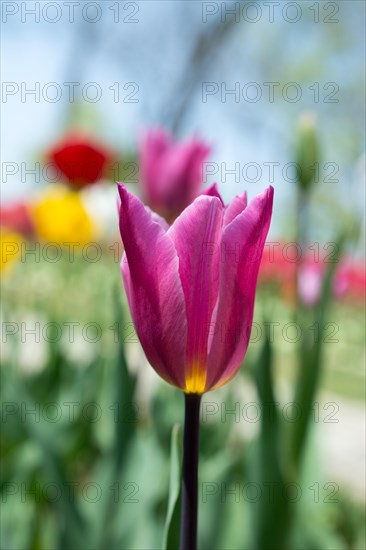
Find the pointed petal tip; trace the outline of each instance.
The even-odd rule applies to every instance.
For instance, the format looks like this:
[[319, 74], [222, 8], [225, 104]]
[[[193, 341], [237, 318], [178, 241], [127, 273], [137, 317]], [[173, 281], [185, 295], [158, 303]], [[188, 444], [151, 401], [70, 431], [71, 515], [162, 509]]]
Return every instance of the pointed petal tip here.
[[116, 182], [117, 186], [117, 189], [118, 193], [116, 197], [117, 210], [118, 214], [119, 215], [120, 215], [122, 204], [123, 201], [125, 197], [125, 193], [126, 191], [125, 187], [123, 183], [118, 181]]
[[253, 198], [251, 202], [255, 201], [256, 203], [259, 199], [259, 201], [264, 207], [265, 203], [271, 211], [272, 209], [273, 200], [274, 194], [274, 189], [272, 185], [270, 185], [254, 197]]
[[239, 193], [235, 196], [235, 199], [240, 201], [246, 206], [248, 202], [248, 198], [247, 191], [245, 190]]
[[224, 203], [222, 198], [219, 192], [217, 183], [213, 183], [213, 184], [202, 192], [202, 195], [213, 197], [217, 197], [221, 202], [224, 207]]
[[214, 193], [215, 195], [219, 194], [218, 187], [217, 183], [215, 182], [204, 191], [204, 194], [210, 194]]
[[123, 183], [118, 181], [116, 182], [119, 195], [123, 194], [123, 193], [125, 189], [125, 187]]
[[272, 185], [270, 185], [267, 189], [267, 199], [269, 203], [270, 210], [272, 211], [273, 205], [274, 193], [274, 189]]
[[130, 194], [127, 189], [124, 183], [120, 182], [116, 182], [117, 184], [118, 192], [120, 201], [119, 202], [119, 208], [123, 207], [124, 208], [130, 196]]

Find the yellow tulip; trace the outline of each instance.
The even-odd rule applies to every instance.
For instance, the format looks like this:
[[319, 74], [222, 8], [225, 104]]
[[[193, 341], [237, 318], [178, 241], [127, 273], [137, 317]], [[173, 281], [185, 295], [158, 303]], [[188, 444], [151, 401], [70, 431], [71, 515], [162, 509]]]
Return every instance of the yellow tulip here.
[[95, 239], [98, 233], [96, 225], [90, 217], [84, 206], [80, 196], [77, 192], [70, 191], [61, 185], [53, 186], [37, 201], [30, 206], [30, 212], [35, 228], [35, 232], [39, 239], [49, 242], [55, 242], [59, 244], [70, 243], [70, 242], [77, 243], [81, 246]]

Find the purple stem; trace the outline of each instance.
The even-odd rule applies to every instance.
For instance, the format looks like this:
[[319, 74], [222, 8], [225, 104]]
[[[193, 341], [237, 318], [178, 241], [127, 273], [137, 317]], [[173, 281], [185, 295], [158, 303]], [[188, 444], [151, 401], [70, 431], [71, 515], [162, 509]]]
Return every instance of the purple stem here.
[[183, 449], [182, 486], [181, 532], [180, 533], [180, 550], [196, 550], [197, 546], [197, 526], [198, 504], [198, 472], [199, 450], [199, 419], [201, 395], [195, 394], [185, 394], [185, 419]]

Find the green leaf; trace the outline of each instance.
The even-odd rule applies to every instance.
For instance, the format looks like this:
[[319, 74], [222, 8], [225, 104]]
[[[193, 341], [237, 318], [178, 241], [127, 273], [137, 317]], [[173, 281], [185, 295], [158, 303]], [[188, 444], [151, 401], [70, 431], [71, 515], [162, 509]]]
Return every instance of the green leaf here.
[[[29, 440], [33, 442], [38, 448], [42, 458], [43, 472], [43, 478], [48, 483], [56, 485], [60, 494], [60, 498], [55, 499], [53, 506], [58, 515], [62, 519], [60, 527], [60, 548], [64, 547], [83, 548], [84, 535], [87, 530], [87, 526], [80, 512], [77, 499], [70, 495], [70, 487], [72, 487], [64, 460], [57, 452], [53, 443], [51, 430], [45, 420], [38, 422], [22, 422], [19, 412], [18, 417], [18, 423], [24, 426]], [[36, 404], [28, 395], [26, 390], [19, 380], [17, 391], [18, 398], [21, 402], [26, 404], [27, 410], [36, 410]]]
[[[254, 505], [255, 512], [253, 549], [268, 548], [287, 548], [286, 544], [291, 521], [290, 511], [287, 500], [282, 495], [286, 480], [281, 468], [280, 446], [281, 442], [281, 426], [274, 393], [272, 372], [273, 368], [273, 353], [268, 333], [266, 333], [264, 345], [254, 372], [258, 393], [262, 408], [262, 421], [258, 444], [256, 466], [258, 483], [263, 492], [262, 498]], [[269, 488], [273, 488], [273, 492], [269, 493]]]
[[[126, 458], [136, 431], [138, 416], [138, 406], [135, 400], [136, 377], [130, 373], [125, 355], [123, 337], [123, 325], [124, 321], [123, 306], [119, 298], [120, 290], [116, 285], [114, 292], [115, 316], [118, 329], [118, 350], [113, 376], [111, 395], [113, 418], [115, 428], [113, 454], [105, 458], [105, 468], [109, 476], [109, 486], [113, 486], [120, 478], [122, 473], [126, 467]], [[100, 529], [97, 536], [100, 548], [111, 547], [116, 537], [112, 527], [116, 518], [117, 508], [114, 503], [113, 492], [109, 490], [108, 497], [102, 502]]]
[[179, 547], [180, 521], [181, 481], [181, 467], [182, 455], [180, 435], [180, 426], [177, 424], [173, 427], [171, 441], [171, 456], [170, 473], [169, 496], [167, 512], [163, 537], [163, 550], [175, 550]]
[[[316, 337], [313, 332], [307, 331], [304, 335], [301, 346], [299, 350], [300, 356], [300, 370], [295, 393], [295, 402], [301, 412], [300, 419], [291, 425], [290, 438], [290, 466], [293, 470], [293, 474], [295, 475], [300, 466], [301, 458], [306, 440], [312, 408], [322, 369], [322, 355], [325, 329], [328, 312], [332, 297], [332, 287], [335, 271], [337, 266], [337, 262], [330, 263], [324, 281], [321, 296], [315, 312], [315, 326], [319, 328]], [[340, 259], [346, 237], [342, 234], [336, 242], [338, 253], [338, 260]]]
[[124, 323], [123, 306], [118, 298], [119, 292], [117, 287], [115, 291], [116, 316], [117, 326], [121, 328], [122, 334], [119, 334], [118, 345], [118, 350], [115, 388], [116, 388], [115, 400], [116, 410], [115, 420], [116, 464], [117, 470], [121, 467], [128, 446], [136, 430], [138, 415], [138, 406], [135, 400], [136, 376], [132, 375], [128, 368], [124, 348], [124, 343], [122, 335], [124, 332], [122, 328]]
[[[240, 495], [226, 494], [226, 489], [236, 488], [240, 490], [244, 486], [247, 475], [246, 469], [251, 449], [247, 445], [239, 439], [223, 446], [221, 450], [213, 454], [201, 464], [200, 504], [199, 513], [200, 522], [199, 537], [199, 548], [249, 548], [249, 533], [252, 539], [253, 524], [246, 498], [241, 502], [237, 501]], [[244, 482], [239, 484], [238, 480]]]

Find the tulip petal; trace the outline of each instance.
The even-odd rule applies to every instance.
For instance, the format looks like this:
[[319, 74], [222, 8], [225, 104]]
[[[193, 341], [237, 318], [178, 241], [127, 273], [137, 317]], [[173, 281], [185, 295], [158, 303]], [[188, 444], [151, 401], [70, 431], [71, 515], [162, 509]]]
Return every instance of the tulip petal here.
[[202, 195], [195, 200], [177, 219], [169, 230], [168, 233], [174, 243], [179, 259], [179, 272], [185, 298], [187, 322], [186, 379], [186, 391], [200, 393], [204, 390], [206, 379], [206, 372], [208, 348], [208, 338], [212, 313], [217, 300], [219, 285], [219, 271], [220, 259], [219, 248], [224, 208], [217, 197], [210, 197]]
[[215, 327], [214, 334], [209, 343], [210, 347], [208, 361], [206, 391], [223, 384], [232, 378], [239, 368], [244, 357], [248, 344], [253, 315], [257, 277], [265, 241], [269, 228], [272, 211], [273, 195], [273, 190], [271, 186], [262, 193], [256, 196], [249, 205], [227, 225], [223, 232], [221, 244], [221, 264], [219, 297], [218, 304], [213, 316]]
[[125, 249], [125, 254], [121, 267], [127, 295], [136, 331], [149, 361], [161, 377], [173, 385], [183, 388], [185, 383], [184, 372], [186, 349], [187, 324], [186, 320], [184, 295], [178, 272], [179, 262], [173, 242], [160, 223], [156, 223], [153, 216], [138, 198], [128, 192], [120, 183], [118, 187], [121, 200], [119, 221], [121, 235]]
[[167, 221], [161, 216], [157, 213], [152, 210], [147, 206], [145, 206], [145, 209], [149, 212], [151, 216], [153, 221], [159, 224], [166, 233], [169, 228], [170, 227]]
[[[153, 221], [154, 221], [160, 224], [164, 231], [167, 231], [170, 227], [166, 220], [161, 216], [152, 210], [147, 206], [145, 204], [145, 209], [151, 214]], [[121, 205], [121, 199], [118, 193], [117, 198], [117, 212], [119, 216]], [[120, 182], [118, 182], [118, 185], [124, 185]]]
[[218, 198], [224, 207], [224, 203], [222, 198], [218, 190], [218, 188], [217, 183], [215, 183], [201, 193], [203, 195], [210, 196], [214, 196]]
[[228, 225], [232, 221], [247, 207], [247, 195], [245, 191], [235, 197], [230, 203], [227, 207], [224, 214], [224, 221], [223, 223], [224, 227]]
[[159, 176], [161, 172], [161, 160], [168, 152], [171, 146], [171, 140], [169, 135], [161, 128], [153, 132], [149, 132], [140, 138], [139, 143], [139, 153], [141, 169], [141, 185], [143, 193], [151, 204], [158, 204], [160, 189]]
[[171, 211], [175, 211], [178, 214], [191, 203], [193, 199], [197, 196], [202, 179], [202, 165], [209, 152], [209, 148], [200, 142], [193, 139], [185, 143], [179, 144], [175, 144], [161, 162], [159, 177], [159, 187], [160, 199], [164, 200]]
[[162, 128], [146, 133], [140, 140], [139, 146], [141, 173], [141, 188], [145, 202], [171, 222], [194, 200], [199, 193], [199, 189], [202, 179], [203, 162], [211, 149], [199, 140], [194, 138], [184, 142], [177, 142], [166, 132]]

